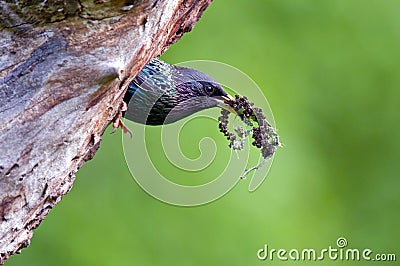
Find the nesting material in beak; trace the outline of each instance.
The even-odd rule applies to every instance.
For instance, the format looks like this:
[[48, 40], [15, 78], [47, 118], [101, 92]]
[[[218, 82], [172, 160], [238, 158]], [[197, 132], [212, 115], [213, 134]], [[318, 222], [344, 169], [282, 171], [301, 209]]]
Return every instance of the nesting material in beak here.
[[224, 96], [221, 96], [217, 98], [217, 103], [218, 107], [219, 107], [226, 110], [235, 115], [237, 115], [237, 113], [235, 109], [227, 103], [225, 103], [235, 99], [232, 96], [228, 95]]

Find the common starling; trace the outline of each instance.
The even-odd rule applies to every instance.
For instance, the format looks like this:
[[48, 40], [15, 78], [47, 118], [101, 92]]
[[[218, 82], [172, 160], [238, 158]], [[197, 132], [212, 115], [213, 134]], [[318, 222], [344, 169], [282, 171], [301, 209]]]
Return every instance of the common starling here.
[[[128, 104], [128, 108], [125, 111], [124, 117], [132, 121], [148, 125], [161, 125], [175, 122], [199, 111], [214, 107], [220, 107], [235, 113], [234, 109], [225, 103], [227, 100], [232, 99], [215, 80], [206, 74], [194, 69], [171, 65], [155, 57], [151, 62], [146, 65], [133, 80], [129, 85], [128, 89], [124, 97], [124, 102]], [[122, 122], [118, 119], [113, 128], [120, 126], [127, 132]]]
[[[240, 150], [244, 148], [244, 141], [251, 133], [254, 140], [252, 145], [260, 149], [264, 159], [256, 166], [246, 170], [243, 174], [242, 179], [250, 172], [259, 168], [274, 154], [276, 149], [280, 144], [278, 136], [275, 129], [271, 127], [261, 109], [256, 107], [244, 96], [235, 95], [235, 99], [226, 93], [220, 85], [212, 78], [206, 74], [194, 69], [171, 65], [155, 58], [144, 67], [129, 85], [124, 98], [124, 105], [121, 110], [126, 118], [132, 121], [148, 125], [160, 125], [172, 123], [205, 109], [216, 107], [222, 107], [221, 115], [218, 119], [220, 130], [230, 142], [229, 146], [235, 150]], [[245, 126], [253, 128], [247, 129], [241, 126], [234, 128], [236, 135], [228, 130], [229, 118], [229, 112], [239, 116]], [[114, 132], [120, 126], [124, 132], [132, 135], [128, 128], [121, 121], [122, 112], [120, 112], [114, 120]], [[253, 122], [257, 123], [256, 127]]]

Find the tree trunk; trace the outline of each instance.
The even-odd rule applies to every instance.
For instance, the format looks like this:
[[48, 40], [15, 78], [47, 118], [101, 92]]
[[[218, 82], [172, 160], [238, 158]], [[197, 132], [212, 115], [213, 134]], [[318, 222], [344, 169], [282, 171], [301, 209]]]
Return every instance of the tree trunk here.
[[0, 265], [13, 254], [28, 246], [33, 232], [50, 210], [71, 188], [77, 171], [85, 162], [93, 157], [100, 144], [102, 133], [117, 113], [127, 86], [132, 79], [150, 59], [162, 53], [184, 33], [190, 30], [212, 0], [96, 0], [92, 1], [80, 0], [63, 1], [59, 0], [36, 1], [26, 0], [0, 1], [0, 151]]

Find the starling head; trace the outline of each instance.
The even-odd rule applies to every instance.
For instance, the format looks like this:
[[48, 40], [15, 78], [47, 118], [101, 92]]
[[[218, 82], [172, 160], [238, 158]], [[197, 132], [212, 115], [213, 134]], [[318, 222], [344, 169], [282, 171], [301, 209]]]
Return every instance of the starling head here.
[[130, 102], [125, 117], [136, 122], [143, 123], [150, 125], [160, 125], [175, 122], [192, 114], [205, 109], [219, 106], [228, 110], [234, 112], [232, 108], [223, 102], [231, 98], [216, 81], [209, 76], [199, 71], [194, 69], [170, 65], [158, 59], [153, 59], [149, 64], [144, 67], [131, 83], [124, 99], [126, 102]]

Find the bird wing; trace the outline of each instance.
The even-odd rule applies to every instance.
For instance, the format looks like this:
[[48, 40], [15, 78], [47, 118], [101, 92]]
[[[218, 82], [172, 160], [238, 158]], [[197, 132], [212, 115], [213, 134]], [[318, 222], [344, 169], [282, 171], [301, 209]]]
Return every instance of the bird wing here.
[[134, 93], [138, 97], [142, 97], [147, 98], [153, 95], [157, 95], [159, 96], [166, 93], [174, 87], [173, 80], [171, 79], [170, 66], [166, 63], [162, 61], [155, 57], [151, 62], [146, 65], [137, 75], [129, 85], [124, 100], [128, 103]]
[[134, 79], [133, 82], [139, 87], [147, 91], [152, 91], [161, 92], [159, 91], [165, 92], [174, 85], [173, 82], [171, 71], [171, 66], [168, 64], [162, 61], [157, 58], [155, 58], [144, 67]]

